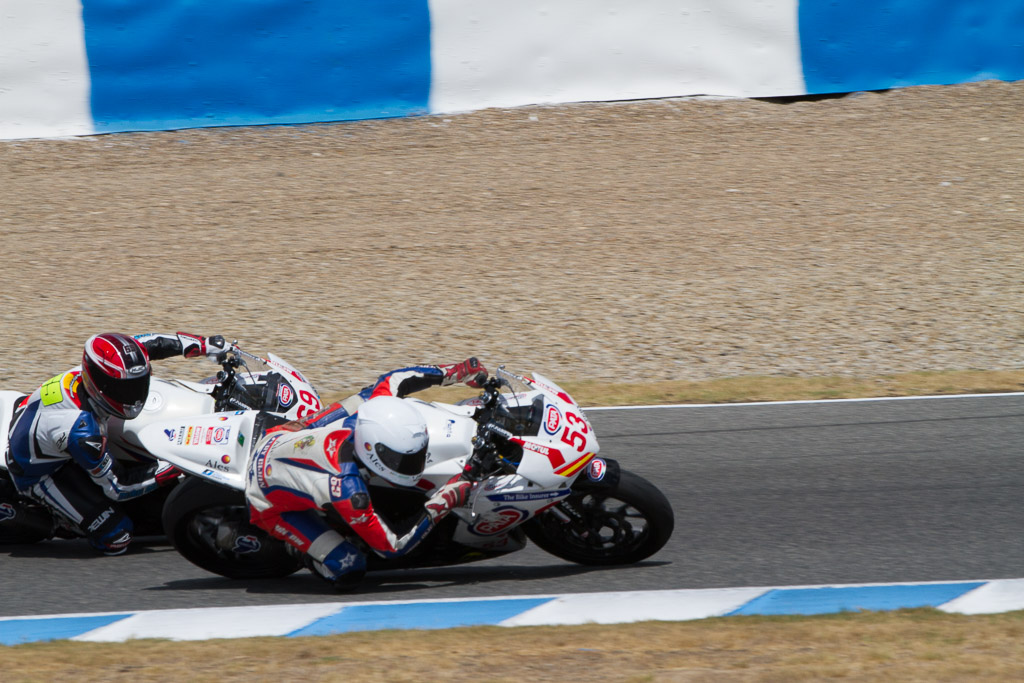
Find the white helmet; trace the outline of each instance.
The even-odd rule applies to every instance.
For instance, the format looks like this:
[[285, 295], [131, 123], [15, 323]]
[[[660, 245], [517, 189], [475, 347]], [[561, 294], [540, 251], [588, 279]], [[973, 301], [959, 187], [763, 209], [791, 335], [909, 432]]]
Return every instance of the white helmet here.
[[354, 438], [356, 455], [369, 470], [396, 485], [411, 487], [415, 485], [424, 471], [428, 446], [428, 435], [426, 421], [413, 406], [399, 398], [390, 396], [380, 396], [366, 401], [358, 409]]

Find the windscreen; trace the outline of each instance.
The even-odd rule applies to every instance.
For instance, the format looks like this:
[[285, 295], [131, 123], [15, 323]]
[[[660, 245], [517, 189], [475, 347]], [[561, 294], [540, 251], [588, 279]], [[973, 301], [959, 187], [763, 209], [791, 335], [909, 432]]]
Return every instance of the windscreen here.
[[503, 427], [517, 436], [534, 436], [539, 433], [544, 402], [544, 397], [526, 383], [522, 378], [499, 367], [495, 374], [502, 382], [502, 390], [495, 413], [494, 419]]

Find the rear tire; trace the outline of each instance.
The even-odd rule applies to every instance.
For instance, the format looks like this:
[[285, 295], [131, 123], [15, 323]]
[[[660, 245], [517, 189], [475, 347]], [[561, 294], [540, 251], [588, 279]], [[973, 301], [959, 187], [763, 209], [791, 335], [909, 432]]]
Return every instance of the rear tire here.
[[165, 531], [175, 549], [190, 562], [209, 572], [235, 579], [282, 578], [303, 568], [302, 562], [289, 551], [285, 543], [271, 537], [263, 530], [250, 523], [248, 509], [242, 492], [214, 485], [199, 479], [190, 477], [176, 487], [167, 500], [162, 517]]
[[615, 487], [575, 490], [558, 505], [558, 509], [573, 519], [564, 522], [550, 510], [524, 525], [528, 538], [545, 551], [566, 560], [587, 565], [619, 565], [640, 562], [660, 550], [668, 540], [674, 528], [674, 514], [668, 499], [650, 482], [636, 474], [623, 470]]

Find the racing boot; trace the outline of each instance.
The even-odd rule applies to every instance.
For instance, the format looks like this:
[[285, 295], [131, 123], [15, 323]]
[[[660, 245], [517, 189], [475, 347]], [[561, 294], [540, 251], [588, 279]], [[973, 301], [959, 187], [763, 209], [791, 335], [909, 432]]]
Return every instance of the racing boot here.
[[339, 592], [351, 592], [359, 586], [366, 572], [366, 557], [360, 549], [333, 530], [324, 534], [312, 543], [306, 555], [308, 568], [315, 574], [329, 583]]

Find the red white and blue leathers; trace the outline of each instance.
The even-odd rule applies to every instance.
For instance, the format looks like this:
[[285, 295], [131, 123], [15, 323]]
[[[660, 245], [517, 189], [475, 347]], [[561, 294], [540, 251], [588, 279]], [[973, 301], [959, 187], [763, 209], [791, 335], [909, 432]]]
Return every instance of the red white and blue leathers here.
[[335, 581], [346, 576], [360, 577], [366, 568], [366, 558], [358, 547], [331, 527], [318, 511], [332, 508], [373, 552], [384, 558], [396, 557], [409, 552], [426, 536], [439, 516], [436, 509], [426, 508], [405, 533], [398, 534], [375, 512], [364, 477], [365, 468], [355, 455], [353, 439], [359, 403], [380, 396], [403, 396], [429, 387], [449, 384], [473, 378], [455, 370], [458, 366], [415, 366], [388, 372], [353, 397], [326, 407], [318, 413], [268, 433], [251, 462], [246, 486], [251, 522], [308, 555], [314, 562], [314, 568], [329, 580]]
[[[11, 430], [7, 458], [8, 469], [16, 488], [22, 493], [42, 503], [83, 533], [94, 547], [104, 552], [116, 554], [126, 549], [131, 540], [133, 524], [116, 503], [154, 491], [159, 485], [156, 462], [130, 467], [116, 461], [106, 449], [104, 420], [94, 410], [82, 384], [80, 368], [76, 367], [50, 379], [28, 397]], [[135, 336], [153, 361], [177, 355], [193, 357], [206, 353], [205, 338], [182, 333], [175, 335], [148, 334]]]

